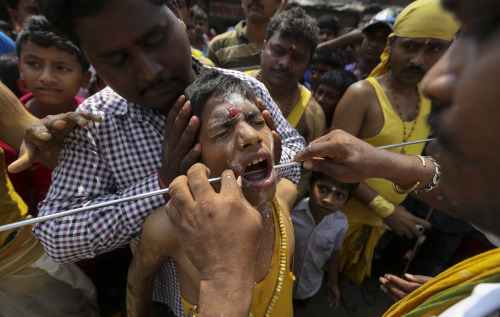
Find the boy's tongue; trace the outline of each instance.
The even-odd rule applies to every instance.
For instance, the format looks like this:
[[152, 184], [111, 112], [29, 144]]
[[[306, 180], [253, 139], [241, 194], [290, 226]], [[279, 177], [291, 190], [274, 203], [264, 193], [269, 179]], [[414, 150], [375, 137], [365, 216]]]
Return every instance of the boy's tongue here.
[[243, 174], [243, 179], [247, 181], [259, 181], [265, 179], [267, 176], [267, 163], [264, 161], [257, 164], [253, 164], [246, 169], [244, 175]]

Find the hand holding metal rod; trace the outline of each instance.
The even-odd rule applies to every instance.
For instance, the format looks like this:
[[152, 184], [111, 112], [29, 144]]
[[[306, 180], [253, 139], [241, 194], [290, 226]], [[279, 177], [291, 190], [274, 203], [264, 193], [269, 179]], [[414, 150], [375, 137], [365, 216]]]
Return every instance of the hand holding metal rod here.
[[[168, 188], [159, 190], [136, 195], [119, 199], [78, 208], [35, 218], [0, 226], [0, 232], [5, 231], [24, 226], [49, 220], [67, 216], [82, 212], [100, 208], [140, 199], [162, 194], [168, 193]], [[420, 143], [428, 142], [435, 139], [425, 139], [421, 140], [396, 144], [378, 147], [380, 149], [384, 149]], [[273, 168], [279, 169], [292, 166], [303, 165], [299, 162], [291, 162], [284, 164], [277, 165]], [[221, 177], [213, 178], [208, 180], [210, 183], [220, 181]], [[256, 172], [250, 172], [251, 174]]]

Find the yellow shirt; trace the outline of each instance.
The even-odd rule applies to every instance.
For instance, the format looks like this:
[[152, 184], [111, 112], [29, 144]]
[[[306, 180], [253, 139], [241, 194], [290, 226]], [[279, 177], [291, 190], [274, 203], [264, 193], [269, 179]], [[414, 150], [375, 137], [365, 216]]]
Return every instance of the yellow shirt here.
[[[363, 140], [375, 147], [399, 143], [402, 143], [403, 127], [401, 119], [395, 111], [377, 80], [373, 76], [366, 79], [374, 88], [384, 116], [384, 126], [378, 135]], [[348, 202], [341, 210], [346, 214], [350, 222], [362, 223], [373, 226], [383, 226], [382, 218], [368, 210], [367, 206], [353, 197]], [[430, 126], [425, 122], [430, 111], [430, 100], [424, 97], [419, 90], [421, 101], [420, 111], [415, 120], [411, 122], [406, 122], [406, 128], [408, 134], [411, 129], [412, 123], [416, 120], [415, 129], [406, 142], [413, 141], [429, 138]], [[399, 204], [405, 199], [407, 195], [397, 194], [392, 187], [392, 182], [382, 179], [372, 178], [365, 180], [365, 183], [386, 199], [395, 204]], [[424, 147], [424, 143], [420, 143], [404, 147], [407, 154], [412, 155], [418, 155], [422, 153]], [[395, 152], [400, 152], [402, 147], [397, 147], [388, 149]]]
[[[251, 308], [251, 314], [256, 317], [264, 316], [267, 309], [270, 303], [276, 288], [280, 265], [280, 259], [281, 239], [280, 228], [276, 213], [281, 212], [284, 221], [287, 217], [282, 212], [275, 197], [271, 203], [275, 226], [275, 238], [273, 254], [270, 270], [264, 280], [254, 286], [253, 297]], [[287, 238], [286, 249], [286, 268], [282, 287], [277, 300], [273, 307], [271, 316], [293, 316], [292, 295], [293, 283], [294, 277], [290, 269], [290, 252], [288, 246], [288, 240]], [[184, 308], [185, 315], [187, 315], [190, 309], [195, 306], [188, 302], [181, 296]], [[286, 232], [288, 235], [293, 233]]]

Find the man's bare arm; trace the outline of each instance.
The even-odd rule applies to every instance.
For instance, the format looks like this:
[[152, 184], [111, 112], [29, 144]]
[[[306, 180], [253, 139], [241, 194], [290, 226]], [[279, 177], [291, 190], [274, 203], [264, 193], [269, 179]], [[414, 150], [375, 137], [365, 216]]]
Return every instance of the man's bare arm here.
[[37, 120], [37, 118], [30, 114], [15, 95], [2, 83], [0, 81], [0, 122], [1, 126], [0, 133], [0, 139], [9, 145], [17, 149], [19, 149], [22, 142], [26, 126], [30, 123]]
[[127, 316], [147, 316], [153, 292], [155, 274], [168, 255], [178, 246], [178, 241], [166, 215], [164, 206], [152, 212], [152, 213], [147, 219], [144, 225], [140, 241], [136, 249], [128, 272], [127, 285]]
[[349, 183], [362, 181], [368, 178], [383, 178], [391, 181], [403, 187], [409, 187], [418, 181], [420, 184], [417, 189], [425, 187], [431, 180], [435, 173], [435, 166], [432, 162], [428, 161], [427, 167], [423, 168], [421, 161], [418, 157], [401, 154], [376, 148], [369, 144], [341, 130], [334, 130], [328, 134], [312, 142], [304, 149], [298, 153], [294, 160], [297, 162], [304, 162], [304, 167], [312, 170], [316, 170], [330, 175], [340, 181]]

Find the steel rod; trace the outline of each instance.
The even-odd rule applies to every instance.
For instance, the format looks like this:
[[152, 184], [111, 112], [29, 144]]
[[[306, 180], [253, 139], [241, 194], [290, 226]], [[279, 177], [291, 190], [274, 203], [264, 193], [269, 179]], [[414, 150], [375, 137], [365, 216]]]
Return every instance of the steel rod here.
[[[127, 197], [87, 206], [38, 217], [0, 226], [0, 232], [9, 230], [24, 226], [71, 215], [82, 212], [100, 208], [140, 199], [158, 195], [168, 193], [168, 188], [159, 190]], [[383, 149], [407, 145], [432, 141], [433, 139], [422, 140], [409, 142], [390, 145], [378, 147], [378, 148]], [[277, 165], [273, 168], [278, 169], [293, 166], [303, 165], [299, 162], [291, 162], [288, 163]], [[222, 177], [216, 177], [208, 180], [210, 183], [220, 181]]]

